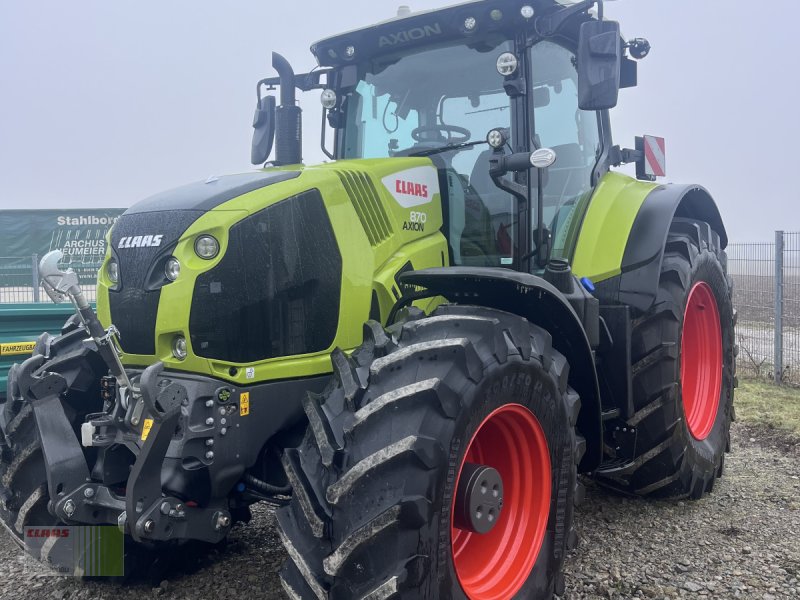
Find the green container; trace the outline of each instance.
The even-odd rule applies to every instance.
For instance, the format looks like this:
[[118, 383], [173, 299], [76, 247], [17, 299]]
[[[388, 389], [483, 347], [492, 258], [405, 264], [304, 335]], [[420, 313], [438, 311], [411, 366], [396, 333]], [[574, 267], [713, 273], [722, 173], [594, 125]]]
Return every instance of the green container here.
[[59, 334], [66, 320], [75, 312], [72, 304], [67, 303], [62, 305], [46, 304], [0, 304], [0, 398], [5, 398], [7, 387], [8, 370], [15, 363], [21, 363], [29, 357], [33, 348], [33, 344], [43, 332], [48, 332], [54, 335]]

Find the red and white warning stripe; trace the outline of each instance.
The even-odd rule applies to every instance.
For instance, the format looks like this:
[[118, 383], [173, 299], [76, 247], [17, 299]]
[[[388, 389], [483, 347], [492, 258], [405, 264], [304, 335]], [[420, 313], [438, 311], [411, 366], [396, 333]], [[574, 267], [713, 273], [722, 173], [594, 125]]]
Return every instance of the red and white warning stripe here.
[[646, 175], [658, 177], [666, 177], [666, 171], [665, 138], [644, 135], [645, 166]]

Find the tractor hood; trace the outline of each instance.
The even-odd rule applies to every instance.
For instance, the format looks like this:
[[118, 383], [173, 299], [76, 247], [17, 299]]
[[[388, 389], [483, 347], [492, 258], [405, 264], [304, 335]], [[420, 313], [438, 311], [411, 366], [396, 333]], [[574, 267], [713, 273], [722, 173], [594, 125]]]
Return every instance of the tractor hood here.
[[198, 182], [156, 195], [137, 204], [124, 214], [129, 215], [154, 212], [183, 211], [187, 210], [205, 212], [213, 209], [230, 200], [256, 190], [278, 183], [296, 178], [300, 175], [300, 171], [274, 171], [243, 174], [221, 177], [213, 177], [204, 182]]
[[[141, 202], [122, 215], [110, 233], [108, 254], [98, 280], [97, 313], [105, 327], [112, 323], [120, 332], [120, 343], [127, 367], [147, 366], [160, 359], [168, 368], [195, 372], [241, 383], [278, 377], [252, 366], [310, 355], [320, 358], [306, 374], [317, 375], [329, 368], [328, 353], [333, 347], [354, 348], [360, 329], [348, 324], [367, 321], [377, 301], [383, 310], [393, 302], [394, 272], [375, 301], [373, 280], [375, 272], [394, 258], [402, 246], [423, 240], [435, 247], [429, 266], [442, 266], [446, 243], [443, 236], [438, 171], [428, 158], [399, 158], [393, 159], [344, 161], [317, 166], [300, 166], [215, 178], [166, 192]], [[187, 357], [173, 351], [178, 339], [188, 350]], [[201, 252], [197, 244], [210, 242], [215, 251]], [[357, 308], [347, 314], [340, 312], [340, 302]]]

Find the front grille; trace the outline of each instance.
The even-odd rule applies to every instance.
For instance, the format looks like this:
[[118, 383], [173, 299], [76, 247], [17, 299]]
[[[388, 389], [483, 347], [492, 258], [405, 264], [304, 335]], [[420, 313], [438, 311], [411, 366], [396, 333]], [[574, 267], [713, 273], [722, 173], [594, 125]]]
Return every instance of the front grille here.
[[190, 319], [190, 334], [194, 353], [198, 356], [240, 364], [274, 358], [318, 352], [328, 349], [334, 341], [338, 325], [342, 270], [341, 256], [320, 192], [313, 190], [280, 202], [243, 220], [231, 228], [226, 254], [215, 268], [198, 277], [193, 295]]
[[388, 239], [391, 234], [391, 226], [387, 214], [373, 183], [367, 174], [359, 171], [338, 171], [339, 177], [348, 194], [371, 244], [374, 247]]
[[[125, 353], [139, 355], [155, 355], [155, 330], [161, 289], [167, 282], [164, 276], [164, 265], [182, 234], [203, 213], [195, 211], [170, 211], [129, 214], [123, 215], [113, 227], [111, 240], [113, 253], [120, 265], [120, 283], [117, 290], [109, 290], [109, 302], [112, 322], [120, 332], [120, 345]], [[122, 238], [142, 238], [147, 236], [163, 236], [158, 246], [119, 248]]]
[[155, 331], [158, 308], [161, 293], [160, 290], [148, 292], [138, 288], [128, 287], [119, 292], [111, 292], [109, 296], [112, 322], [120, 333], [119, 338], [120, 346], [125, 353], [139, 355], [155, 355]]

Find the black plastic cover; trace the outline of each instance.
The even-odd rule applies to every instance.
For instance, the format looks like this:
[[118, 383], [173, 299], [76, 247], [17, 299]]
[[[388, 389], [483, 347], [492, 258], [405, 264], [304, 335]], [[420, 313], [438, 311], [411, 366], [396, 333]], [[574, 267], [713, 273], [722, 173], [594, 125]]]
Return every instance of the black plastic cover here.
[[153, 212], [163, 212], [179, 210], [195, 210], [207, 212], [235, 198], [271, 185], [294, 179], [300, 176], [300, 171], [259, 171], [257, 172], [211, 178], [207, 181], [194, 183], [165, 192], [156, 195], [138, 203], [127, 211], [125, 215]]
[[[140, 355], [155, 355], [155, 328], [161, 289], [165, 282], [164, 267], [177, 242], [189, 226], [204, 213], [197, 211], [171, 211], [169, 212], [124, 214], [113, 227], [111, 238], [112, 251], [120, 266], [120, 282], [116, 290], [108, 291], [112, 323], [120, 330], [120, 345], [126, 353]], [[133, 245], [121, 242], [139, 238], [138, 247], [119, 247]], [[148, 245], [141, 243], [149, 236]], [[153, 239], [160, 236], [157, 246]]]
[[199, 277], [194, 290], [190, 319], [190, 331], [193, 350], [198, 356], [240, 364], [323, 351], [332, 345], [338, 328], [342, 270], [342, 258], [319, 190], [313, 190], [278, 203], [243, 220], [231, 228], [227, 252], [217, 267]]

